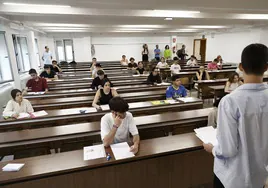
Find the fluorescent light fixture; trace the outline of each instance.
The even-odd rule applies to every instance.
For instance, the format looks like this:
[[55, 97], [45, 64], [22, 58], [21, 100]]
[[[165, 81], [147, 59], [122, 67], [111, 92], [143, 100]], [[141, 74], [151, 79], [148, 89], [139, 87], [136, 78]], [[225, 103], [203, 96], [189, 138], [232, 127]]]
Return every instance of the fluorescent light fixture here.
[[169, 17], [167, 18], [163, 19], [169, 21], [173, 20], [173, 18]]
[[39, 29], [46, 30], [88, 30], [93, 28], [82, 28], [68, 27], [39, 27]]
[[85, 24], [74, 24], [58, 23], [33, 23], [31, 24], [30, 22], [29, 24], [40, 27], [83, 27], [88, 28], [92, 26], [93, 25]]
[[120, 28], [115, 30], [124, 31], [151, 31], [156, 29], [146, 28]]
[[72, 6], [66, 5], [56, 5], [42, 4], [35, 4], [21, 3], [13, 3], [9, 2], [11, 3], [7, 2], [2, 3], [5, 5], [20, 6], [35, 6], [50, 7], [58, 7], [65, 8], [69, 8]]
[[256, 20], [254, 19], [259, 20], [257, 19], [262, 20], [267, 20], [268, 18], [268, 14], [240, 14], [236, 16], [235, 17], [235, 18], [242, 19], [251, 19]]
[[89, 30], [73, 30], [71, 29], [67, 30], [63, 29], [65, 30], [44, 30], [47, 32], [69, 32], [73, 33], [78, 32], [92, 32]]
[[191, 25], [193, 26], [189, 26], [189, 28], [202, 29], [214, 29], [223, 28], [227, 28], [227, 26], [223, 26], [211, 25]]
[[199, 11], [195, 11], [181, 10], [153, 10], [156, 12], [163, 12], [175, 14], [177, 13], [178, 14], [184, 14], [182, 13], [187, 14], [197, 14], [201, 12]]
[[199, 16], [198, 14], [201, 12], [197, 11], [183, 11], [167, 10], [156, 10], [149, 12], [143, 16], [158, 17], [162, 17], [166, 18], [168, 16], [170, 18], [194, 18]]
[[161, 25], [118, 25], [118, 27], [125, 28], [162, 28], [165, 26]]

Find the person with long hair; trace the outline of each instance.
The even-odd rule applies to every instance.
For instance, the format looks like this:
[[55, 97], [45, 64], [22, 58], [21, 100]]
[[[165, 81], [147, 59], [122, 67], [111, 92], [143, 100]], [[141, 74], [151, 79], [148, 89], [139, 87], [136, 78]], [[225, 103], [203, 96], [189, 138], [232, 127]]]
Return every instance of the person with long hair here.
[[162, 81], [162, 80], [159, 73], [160, 71], [158, 68], [154, 67], [151, 72], [147, 79], [147, 84], [153, 85], [159, 83], [163, 82]]
[[241, 85], [244, 83], [240, 80], [239, 79], [239, 75], [238, 73], [234, 73], [229, 79], [226, 83], [225, 88], [225, 93], [230, 93], [240, 86]]
[[144, 62], [148, 62], [149, 58], [149, 54], [148, 45], [146, 44], [143, 45], [142, 56], [142, 61]]
[[94, 107], [98, 109], [100, 109], [100, 105], [110, 104], [109, 103], [109, 102], [113, 97], [118, 96], [118, 94], [116, 90], [112, 88], [111, 87], [111, 81], [110, 83], [109, 79], [104, 79], [102, 86], [102, 88], [98, 89], [98, 90], [95, 95], [92, 105]]
[[165, 46], [164, 55], [165, 59], [167, 60], [171, 59], [172, 53], [169, 47], [169, 45], [167, 45]]

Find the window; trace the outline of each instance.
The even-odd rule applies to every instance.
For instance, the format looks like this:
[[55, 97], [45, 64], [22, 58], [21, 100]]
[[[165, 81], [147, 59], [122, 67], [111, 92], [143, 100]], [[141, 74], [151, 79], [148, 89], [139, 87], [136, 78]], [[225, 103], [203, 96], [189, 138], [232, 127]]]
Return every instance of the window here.
[[13, 77], [10, 62], [7, 47], [5, 37], [5, 33], [0, 31], [0, 83], [8, 82], [13, 80]]
[[40, 58], [39, 50], [38, 45], [38, 41], [39, 40], [35, 39], [35, 49], [37, 61], [39, 67], [41, 67]]
[[73, 45], [73, 41], [69, 39], [66, 39], [62, 40], [56, 40], [55, 42], [56, 48], [56, 52], [57, 60], [58, 62], [63, 61], [65, 61], [70, 62], [74, 60]]
[[14, 47], [17, 63], [17, 65], [19, 73], [23, 73], [28, 71], [31, 67], [29, 54], [28, 49], [27, 38], [25, 37], [13, 35], [12, 34]]

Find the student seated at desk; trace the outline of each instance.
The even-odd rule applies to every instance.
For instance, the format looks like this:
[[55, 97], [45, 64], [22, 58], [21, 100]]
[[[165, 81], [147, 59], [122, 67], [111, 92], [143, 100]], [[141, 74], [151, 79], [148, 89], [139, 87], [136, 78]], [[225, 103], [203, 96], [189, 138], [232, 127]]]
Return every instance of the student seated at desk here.
[[137, 67], [138, 66], [137, 63], [136, 63], [134, 58], [132, 57], [131, 56], [130, 61], [128, 64], [128, 68], [126, 69], [131, 70], [135, 70]]
[[109, 80], [105, 78], [104, 79], [103, 83], [102, 88], [98, 89], [98, 90], [95, 95], [94, 100], [92, 104], [92, 106], [98, 109], [100, 109], [100, 106], [98, 105], [102, 105], [109, 104], [109, 102], [113, 97], [118, 96], [118, 94], [116, 90], [111, 88], [111, 84]]
[[240, 79], [243, 79], [243, 70], [242, 72], [238, 66], [236, 70], [234, 71], [237, 73], [238, 73]]
[[174, 62], [171, 66], [170, 68], [171, 72], [171, 74], [178, 74], [180, 72], [181, 68], [181, 66], [179, 65], [177, 60], [175, 61]]
[[[94, 79], [92, 82], [91, 87], [93, 89], [98, 89], [102, 88], [104, 80], [104, 79], [108, 80], [107, 79], [109, 80], [105, 74], [103, 70], [99, 70], [98, 72], [97, 70], [97, 75], [99, 75], [95, 78]], [[109, 81], [111, 85], [111, 87], [113, 87], [113, 83], [112, 85], [111, 81]]]
[[155, 68], [153, 68], [151, 73], [150, 74], [147, 79], [147, 84], [153, 85], [157, 83], [162, 83], [162, 80], [159, 73], [160, 72], [158, 68], [157, 70], [156, 66]]
[[234, 73], [229, 79], [226, 83], [225, 88], [225, 93], [230, 93], [240, 86], [241, 85], [244, 83], [240, 80], [239, 79], [239, 75], [238, 73]]
[[58, 77], [55, 71], [53, 70], [51, 70], [51, 66], [49, 65], [45, 65], [44, 67], [45, 71], [43, 71], [40, 75], [41, 78], [44, 78], [48, 80], [58, 80]]
[[124, 66], [128, 66], [128, 60], [125, 55], [123, 55], [121, 60], [120, 61], [121, 65]]
[[218, 64], [217, 62], [218, 68], [218, 69], [222, 69], [224, 61], [223, 60], [220, 54], [219, 56], [218, 54], [217, 59], [216, 57]]
[[96, 78], [98, 76], [97, 73], [99, 70], [103, 70], [101, 64], [100, 63], [96, 63], [95, 68], [94, 70], [93, 68], [92, 74], [92, 78]]
[[140, 137], [139, 136], [138, 130], [134, 121], [132, 114], [129, 112], [128, 113], [129, 107], [128, 103], [122, 98], [120, 97], [115, 97], [110, 100], [109, 105], [111, 112], [105, 115], [101, 118], [101, 137], [103, 141], [104, 146], [107, 147], [112, 144], [120, 143], [125, 142], [129, 142], [131, 141], [130, 137], [130, 133], [133, 137], [132, 139], [133, 145], [129, 148], [131, 149], [130, 151], [134, 153], [134, 154], [138, 152], [139, 148]]
[[28, 100], [23, 98], [22, 93], [21, 91], [17, 89], [13, 89], [11, 92], [12, 100], [10, 100], [7, 104], [7, 105], [3, 112], [3, 116], [6, 117], [11, 117], [16, 118], [18, 117], [20, 113], [33, 113], [34, 111], [31, 104]]
[[95, 68], [96, 62], [97, 64], [97, 60], [94, 56], [94, 58], [92, 58], [92, 63], [90, 67], [90, 71], [93, 71]]
[[164, 57], [161, 57], [161, 61], [158, 63], [156, 67], [159, 68], [166, 68], [170, 66], [166, 63], [166, 62]]
[[172, 78], [172, 85], [167, 88], [166, 93], [166, 99], [169, 100], [170, 100], [182, 97], [186, 97], [187, 95], [187, 91], [183, 85], [181, 85], [181, 81], [178, 75], [173, 75]]
[[144, 74], [145, 69], [144, 68], [143, 62], [139, 62], [138, 64], [138, 68], [136, 68], [137, 74]]
[[194, 80], [210, 80], [210, 77], [207, 70], [206, 71], [204, 66], [200, 66], [199, 70], [196, 72], [196, 76]]
[[213, 110], [209, 113], [208, 118], [208, 125], [206, 126], [214, 126], [212, 127], [217, 128], [217, 124], [218, 108], [219, 104], [222, 98], [221, 98], [217, 100], [216, 100], [213, 105], [214, 106]]
[[188, 60], [186, 65], [191, 67], [196, 66], [198, 65], [196, 57], [193, 55], [192, 55], [189, 60]]
[[27, 94], [28, 89], [30, 88], [32, 92], [48, 92], [48, 87], [47, 80], [44, 78], [39, 77], [37, 74], [36, 70], [34, 69], [30, 69], [29, 72], [30, 76], [31, 74], [31, 79], [27, 81], [26, 86], [26, 87], [23, 92], [23, 95]]
[[208, 70], [218, 70], [218, 64], [217, 66], [218, 60], [216, 59], [214, 59], [213, 62], [209, 63], [207, 67]]
[[59, 65], [58, 65], [56, 60], [53, 60], [52, 63], [52, 70], [56, 72], [57, 73], [61, 73], [62, 71], [62, 70]]

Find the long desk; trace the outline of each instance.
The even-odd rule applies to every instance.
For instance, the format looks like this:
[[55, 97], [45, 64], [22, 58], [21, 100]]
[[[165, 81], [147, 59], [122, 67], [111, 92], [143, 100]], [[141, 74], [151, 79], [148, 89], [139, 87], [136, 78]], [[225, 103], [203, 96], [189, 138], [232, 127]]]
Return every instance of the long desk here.
[[[2, 188], [57, 188], [61, 187], [68, 188], [85, 188], [92, 187], [127, 188], [148, 187], [161, 188], [166, 187], [173, 188], [182, 187], [182, 188], [203, 186], [204, 187], [212, 186], [213, 178], [213, 157], [204, 151], [201, 142], [193, 133], [146, 140], [141, 141], [139, 151], [135, 157], [116, 161], [110, 147], [105, 150], [111, 154], [112, 158], [109, 162], [106, 158], [84, 161], [83, 158], [83, 150], [78, 150], [74, 151], [17, 160], [12, 161], [16, 163], [23, 163], [26, 165], [18, 172], [0, 172], [0, 184]], [[0, 162], [0, 168], [7, 164], [7, 162]]]
[[[89, 70], [91, 68], [72, 68], [74, 69], [69, 68], [67, 69], [63, 68], [62, 70], [64, 73], [69, 72], [80, 72]], [[117, 71], [123, 69], [125, 69], [125, 67], [119, 66], [112, 66], [110, 67], [104, 67], [102, 68], [105, 72], [109, 70], [113, 71]]]
[[204, 80], [196, 81], [194, 82], [198, 83], [198, 96], [196, 97], [204, 99], [212, 98], [215, 96], [210, 92], [212, 91], [211, 88], [208, 87], [212, 86], [225, 85], [225, 83], [229, 80], [227, 79], [219, 79], [215, 80]]
[[[77, 108], [54, 110], [47, 110], [48, 115], [43, 117], [31, 119], [9, 120], [5, 120], [1, 117], [0, 124], [0, 132], [14, 130], [26, 129], [60, 125], [69, 124], [73, 122], [86, 122], [99, 121], [101, 117], [109, 111], [109, 108], [97, 111], [94, 107], [83, 107]], [[203, 108], [203, 101], [199, 99], [190, 97], [181, 100], [188, 100], [185, 102], [180, 102], [172, 104], [168, 104], [154, 105], [150, 102], [143, 102], [129, 103], [129, 110], [134, 116], [145, 115], [150, 115], [159, 113], [170, 112], [183, 111], [188, 110], [199, 109]], [[80, 113], [80, 110], [87, 110], [87, 112], [83, 114]]]
[[[29, 99], [43, 99], [69, 97], [88, 96], [95, 96], [96, 90], [88, 89], [68, 89], [70, 90], [66, 90], [50, 91], [48, 93], [41, 95], [28, 95], [24, 96], [24, 98]], [[165, 85], [159, 86], [153, 86], [145, 84], [141, 84], [139, 85], [122, 86], [116, 87], [118, 93], [120, 94], [132, 92], [151, 91], [155, 91], [165, 89], [169, 86], [163, 86]]]
[[[35, 111], [47, 110], [58, 109], [62, 109], [78, 107], [91, 107], [94, 99], [94, 96], [83, 96], [79, 97], [74, 97], [51, 99], [44, 99], [40, 101], [39, 99], [30, 99], [30, 101]], [[161, 89], [163, 90], [152, 91], [125, 93], [119, 95], [124, 98], [128, 103], [135, 102], [149, 101], [160, 100], [165, 100], [166, 98], [166, 89]]]
[[[88, 123], [83, 123], [59, 126], [25, 130], [0, 133], [0, 152], [2, 156], [9, 155], [15, 155], [15, 158], [20, 158], [28, 156], [34, 156], [37, 154], [33, 151], [39, 150], [40, 155], [42, 151], [49, 151], [54, 148], [57, 151], [68, 151], [76, 149], [81, 149], [85, 146], [101, 142], [100, 133], [100, 122], [92, 122]], [[207, 117], [212, 108], [202, 109], [179, 112], [172, 112], [161, 114], [134, 117], [134, 120], [139, 130], [141, 140], [167, 136], [171, 133], [173, 135], [191, 132], [196, 128], [202, 127], [207, 125]], [[22, 151], [29, 154], [21, 155]]]

